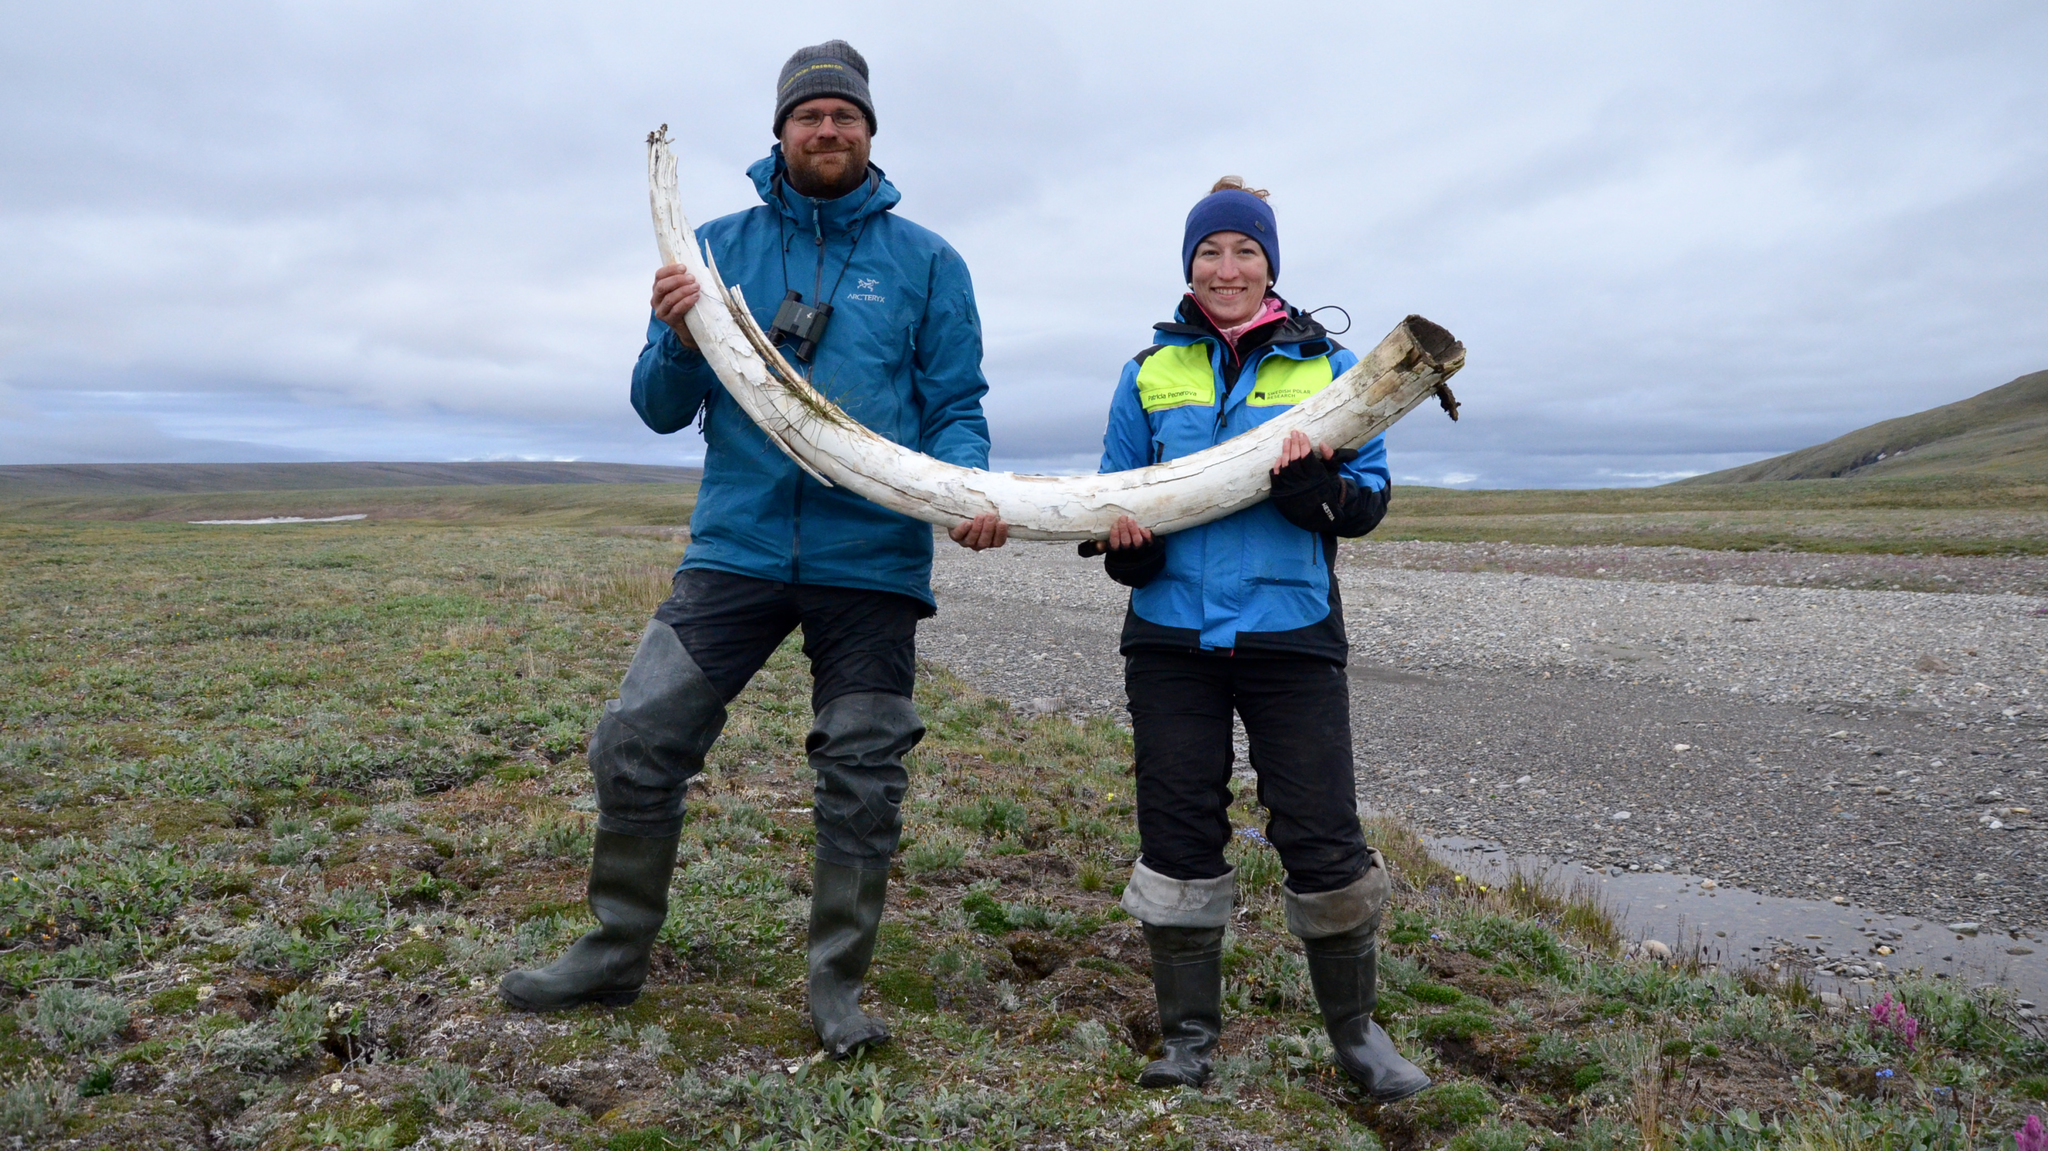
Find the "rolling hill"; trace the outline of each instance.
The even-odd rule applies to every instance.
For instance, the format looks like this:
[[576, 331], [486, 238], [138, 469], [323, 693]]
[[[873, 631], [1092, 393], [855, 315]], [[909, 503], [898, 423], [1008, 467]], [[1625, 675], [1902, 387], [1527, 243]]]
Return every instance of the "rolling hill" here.
[[1967, 399], [1861, 428], [1827, 442], [1747, 465], [1677, 481], [1678, 485], [1737, 484], [1764, 481], [1846, 478], [1909, 478], [1971, 473], [2019, 479], [2048, 478], [2048, 370], [2029, 374]]

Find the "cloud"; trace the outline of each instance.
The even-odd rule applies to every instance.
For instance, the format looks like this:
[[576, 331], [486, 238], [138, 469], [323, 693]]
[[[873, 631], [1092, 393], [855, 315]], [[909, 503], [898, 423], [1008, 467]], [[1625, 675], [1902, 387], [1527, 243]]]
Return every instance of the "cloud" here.
[[640, 138], [664, 120], [679, 144], [686, 206], [701, 220], [754, 202], [742, 169], [766, 148], [772, 75], [793, 46], [845, 35], [869, 57], [881, 126], [875, 156], [905, 193], [902, 213], [941, 232], [968, 258], [982, 306], [998, 463], [1056, 470], [1092, 469], [1110, 386], [1177, 297], [1180, 220], [1194, 197], [1227, 170], [1275, 190], [1289, 299], [1347, 308], [1361, 349], [1409, 311], [1446, 323], [1470, 348], [1460, 424], [1417, 412], [1389, 438], [1397, 475], [1469, 477], [1472, 485], [1644, 483], [1793, 449], [1875, 420], [1954, 400], [2048, 363], [2048, 131], [2047, 12], [2021, 2], [1932, 11], [1918, 6], [1324, 5], [1250, 23], [1228, 5], [877, 6], [758, 20], [750, 10], [666, 5], [61, 6], [13, 13], [0, 58], [0, 463], [52, 455], [108, 459], [552, 456], [682, 462], [702, 455], [692, 433], [656, 438], [625, 408], [626, 375], [642, 341], [651, 253]]

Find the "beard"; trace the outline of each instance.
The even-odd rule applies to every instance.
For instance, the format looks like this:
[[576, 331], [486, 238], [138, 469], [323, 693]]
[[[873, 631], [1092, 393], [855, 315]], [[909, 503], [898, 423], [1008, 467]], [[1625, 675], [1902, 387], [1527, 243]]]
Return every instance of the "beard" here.
[[788, 171], [788, 182], [798, 193], [818, 199], [833, 199], [855, 190], [866, 179], [869, 149], [866, 141], [845, 141], [846, 147], [811, 153], [785, 151], [784, 158]]

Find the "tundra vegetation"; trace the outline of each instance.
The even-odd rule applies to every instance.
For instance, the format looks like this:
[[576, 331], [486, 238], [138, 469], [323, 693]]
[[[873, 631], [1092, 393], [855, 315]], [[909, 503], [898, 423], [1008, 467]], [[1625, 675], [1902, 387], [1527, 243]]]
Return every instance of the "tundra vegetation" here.
[[[1518, 881], [1488, 889], [1443, 870], [1400, 825], [1369, 827], [1404, 878], [1384, 925], [1382, 1021], [1439, 1084], [1402, 1105], [1370, 1107], [1330, 1065], [1298, 949], [1282, 928], [1277, 858], [1252, 834], [1233, 843], [1246, 897], [1227, 946], [1227, 1039], [1206, 1091], [1140, 1092], [1133, 1081], [1157, 1035], [1141, 935], [1114, 903], [1134, 850], [1127, 735], [1110, 721], [1022, 715], [929, 665], [918, 682], [930, 734], [914, 756], [908, 832], [870, 988], [897, 1041], [847, 1065], [816, 1061], [801, 1005], [809, 850], [808, 679], [794, 644], [783, 649], [740, 701], [693, 799], [655, 976], [636, 1005], [538, 1018], [506, 1012], [493, 993], [503, 971], [548, 957], [588, 925], [580, 901], [592, 820], [582, 748], [674, 561], [674, 541], [589, 526], [580, 490], [561, 519], [207, 528], [158, 521], [0, 524], [0, 1146], [99, 1147], [1053, 1148], [1921, 1148], [2004, 1148], [2048, 1092], [2048, 1046], [1999, 993], [1933, 982], [1899, 984], [1882, 1018], [1829, 1010], [1799, 981], [1627, 959], [1611, 918], [1584, 894]], [[1262, 828], [1248, 788], [1233, 821]]]

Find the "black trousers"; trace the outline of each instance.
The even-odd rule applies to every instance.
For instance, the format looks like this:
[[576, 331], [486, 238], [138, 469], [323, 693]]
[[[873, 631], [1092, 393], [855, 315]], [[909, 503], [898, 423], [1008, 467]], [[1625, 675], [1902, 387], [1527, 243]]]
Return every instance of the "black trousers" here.
[[863, 589], [778, 583], [709, 569], [683, 569], [676, 574], [671, 595], [656, 611], [653, 618], [672, 627], [692, 659], [728, 704], [739, 694], [786, 637], [800, 626], [814, 681], [812, 702], [814, 713], [841, 695], [877, 691], [910, 698], [915, 682], [914, 638], [917, 620], [928, 611], [922, 601], [894, 593]]
[[1354, 881], [1368, 866], [1367, 849], [1357, 816], [1346, 671], [1339, 665], [1306, 657], [1248, 657], [1139, 649], [1127, 655], [1126, 682], [1136, 750], [1136, 805], [1145, 866], [1176, 880], [1214, 879], [1230, 869], [1223, 852], [1231, 834], [1232, 712], [1243, 718], [1261, 805], [1270, 812], [1266, 833], [1287, 871], [1287, 888], [1304, 895], [1338, 889]]

